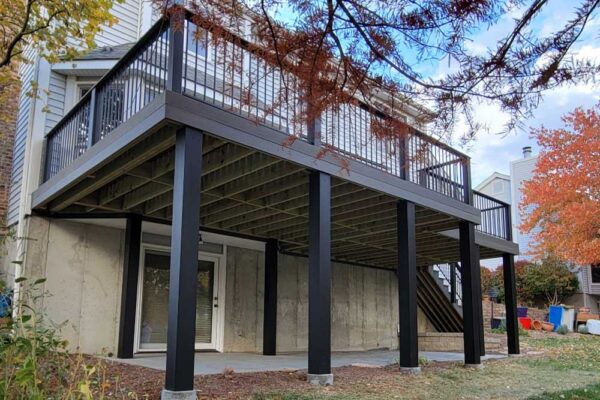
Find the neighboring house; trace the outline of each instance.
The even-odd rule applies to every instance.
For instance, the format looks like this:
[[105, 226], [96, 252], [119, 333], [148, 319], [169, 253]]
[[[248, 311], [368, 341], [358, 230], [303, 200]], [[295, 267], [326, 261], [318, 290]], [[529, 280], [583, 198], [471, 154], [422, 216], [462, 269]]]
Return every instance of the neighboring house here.
[[512, 204], [511, 191], [511, 179], [509, 175], [504, 174], [497, 172], [496, 171], [474, 188], [475, 190], [497, 199], [508, 204]]
[[[480, 363], [480, 298], [477, 259], [503, 256], [508, 269], [518, 250], [504, 224], [511, 207], [470, 189], [469, 157], [416, 131], [405, 141], [405, 152], [390, 151], [401, 143], [383, 142], [372, 137], [370, 120], [381, 116], [355, 104], [322, 113], [321, 124], [299, 127], [294, 115], [303, 104], [270, 105], [285, 72], [266, 68], [259, 55], [235, 39], [224, 50], [216, 47], [206, 30], [198, 44], [191, 20], [174, 30], [166, 19], [154, 25], [150, 3], [126, 0], [112, 9], [120, 22], [97, 37], [98, 48], [75, 60], [51, 65], [31, 52], [33, 62], [22, 69], [23, 83], [36, 80], [42, 90], [39, 99], [20, 97], [8, 217], [19, 239], [11, 245], [11, 256], [23, 264], [2, 266], [5, 276], [46, 277], [45, 289], [52, 294], [43, 304], [55, 322], [69, 321], [62, 332], [73, 348], [90, 353], [104, 351], [122, 358], [167, 351], [167, 389], [179, 391], [191, 388], [189, 358], [177, 358], [186, 351], [263, 352], [309, 351], [309, 375], [317, 381], [329, 378], [331, 350], [361, 350], [402, 347], [401, 367], [418, 368], [417, 333], [467, 330], [464, 349], [467, 363]], [[398, 117], [419, 129], [423, 109], [409, 102]], [[468, 267], [472, 281], [462, 282], [462, 307], [445, 285], [461, 285], [460, 272]], [[509, 331], [510, 353], [519, 352], [515, 323]], [[447, 280], [434, 265], [459, 263]], [[241, 68], [229, 68], [221, 59], [235, 53]], [[246, 84], [257, 78], [250, 89], [251, 101], [241, 100]], [[334, 153], [317, 158], [325, 146]], [[345, 157], [348, 169], [340, 167], [340, 157]]]
[[537, 160], [537, 156], [532, 156], [531, 146], [523, 147], [523, 157], [516, 160], [510, 161], [510, 176], [499, 172], [494, 172], [474, 188], [476, 190], [512, 206], [511, 220], [512, 224], [512, 240], [519, 244], [520, 254], [517, 259], [528, 259], [531, 246], [532, 235], [520, 232], [518, 228], [522, 222], [522, 215], [519, 206], [522, 199], [521, 189], [524, 182], [532, 178], [535, 165]]
[[523, 148], [523, 158], [515, 160], [510, 162], [511, 195], [513, 231], [513, 239], [519, 244], [520, 254], [519, 259], [528, 259], [533, 244], [532, 241], [537, 228], [528, 233], [521, 232], [518, 227], [522, 224], [523, 218], [523, 212], [528, 212], [528, 210], [521, 210], [520, 205], [523, 197], [522, 188], [523, 182], [530, 180], [533, 176], [538, 157], [537, 155], [533, 156], [531, 147], [527, 146]]
[[[479, 192], [503, 202], [508, 205], [512, 204], [511, 191], [511, 181], [510, 176], [497, 172], [495, 172], [488, 177], [475, 187], [475, 190]], [[502, 264], [502, 259], [487, 259], [480, 262], [485, 267], [493, 269]]]
[[[519, 244], [520, 254], [517, 259], [528, 260], [530, 251], [533, 245], [533, 236], [538, 228], [528, 233], [522, 233], [519, 228], [528, 209], [522, 210], [519, 205], [522, 201], [522, 184], [533, 177], [538, 155], [532, 155], [532, 148], [527, 146], [523, 148], [523, 158], [510, 161], [510, 176], [497, 172], [492, 174], [476, 187], [475, 189], [512, 205], [513, 240]], [[569, 305], [590, 307], [593, 313], [600, 311], [600, 268], [592, 268], [588, 265], [575, 267], [579, 281], [581, 293], [568, 299]]]

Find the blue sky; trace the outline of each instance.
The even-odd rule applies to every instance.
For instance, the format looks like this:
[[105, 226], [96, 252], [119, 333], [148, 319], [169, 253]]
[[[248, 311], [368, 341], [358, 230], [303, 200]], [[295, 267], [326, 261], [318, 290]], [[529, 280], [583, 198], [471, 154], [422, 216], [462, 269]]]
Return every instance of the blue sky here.
[[[510, 161], [522, 156], [522, 146], [532, 146], [535, 155], [539, 151], [534, 140], [530, 138], [530, 128], [543, 125], [550, 128], [562, 126], [561, 116], [578, 106], [590, 107], [600, 101], [600, 84], [590, 84], [562, 88], [547, 92], [539, 106], [534, 112], [532, 117], [523, 122], [523, 128], [517, 132], [503, 135], [492, 133], [502, 131], [503, 123], [508, 119], [497, 107], [483, 103], [475, 106], [475, 113], [480, 121], [486, 124], [490, 133], [482, 132], [473, 140], [460, 149], [472, 157], [472, 170], [474, 187], [495, 171], [508, 174]], [[471, 40], [466, 44], [468, 49], [475, 54], [485, 54], [490, 48], [494, 48], [497, 42], [510, 32], [515, 23], [514, 19], [522, 15], [522, 9], [514, 9], [495, 24], [472, 34]], [[580, 1], [552, 0], [542, 11], [531, 28], [537, 34], [545, 36], [563, 27], [573, 14], [574, 8]], [[589, 21], [586, 29], [574, 49], [574, 56], [595, 60], [600, 63], [600, 14]], [[425, 77], [440, 77], [457, 67], [446, 59], [438, 63], [432, 61], [416, 65], [415, 69]], [[281, 21], [292, 22], [296, 16], [282, 1], [277, 18]], [[455, 137], [459, 137], [462, 129], [459, 124]], [[411, 59], [411, 49], [406, 49], [407, 58]]]
[[[530, 138], [530, 128], [543, 125], [550, 128], [562, 126], [561, 116], [578, 106], [589, 108], [600, 101], [600, 84], [583, 84], [581, 85], [564, 87], [547, 92], [542, 102], [534, 112], [532, 117], [524, 121], [524, 128], [518, 132], [504, 135], [481, 132], [473, 142], [466, 144], [463, 150], [472, 157], [472, 169], [474, 186], [495, 171], [509, 174], [509, 161], [522, 157], [522, 146], [532, 146], [535, 155], [538, 151], [535, 141]], [[561, 28], [570, 16], [577, 2], [558, 0], [550, 3], [540, 16], [539, 20], [534, 29], [544, 35]], [[574, 55], [578, 57], [600, 61], [600, 19], [597, 14], [588, 24], [584, 34], [576, 45]], [[478, 33], [470, 44], [473, 52], [483, 52], [494, 45], [513, 25], [512, 17], [518, 15], [518, 10], [503, 19], [500, 23]], [[480, 120], [487, 123], [491, 132], [499, 132], [506, 117], [495, 107], [486, 103], [476, 106], [476, 114]], [[448, 66], [440, 64], [438, 67], [443, 71]]]

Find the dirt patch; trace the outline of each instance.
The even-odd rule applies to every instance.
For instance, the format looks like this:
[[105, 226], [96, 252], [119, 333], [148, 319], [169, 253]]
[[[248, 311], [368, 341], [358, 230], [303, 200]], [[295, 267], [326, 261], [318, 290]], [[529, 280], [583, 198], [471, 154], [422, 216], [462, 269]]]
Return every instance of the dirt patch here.
[[[345, 388], [358, 385], [374, 389], [381, 386], [381, 382], [403, 380], [408, 386], [416, 377], [400, 373], [397, 367], [391, 366], [380, 368], [374, 368], [370, 366], [349, 366], [332, 369], [335, 381], [335, 385], [331, 387], [318, 388], [306, 383], [306, 370], [294, 371], [260, 372], [250, 373], [236, 373], [228, 370], [221, 374], [199, 376], [195, 376], [195, 387], [198, 392], [198, 399], [244, 399], [251, 398], [256, 394], [262, 394], [288, 392], [319, 395], [334, 394]], [[164, 381], [164, 372], [148, 368], [107, 361], [106, 366], [107, 374], [114, 383], [115, 387], [108, 395], [112, 398], [122, 398], [126, 396], [143, 399], [160, 399], [160, 394]], [[456, 367], [457, 363], [445, 362], [433, 362], [422, 368], [429, 374]]]
[[[229, 370], [221, 374], [195, 377], [195, 384], [199, 399], [239, 399], [258, 398], [311, 400], [316, 398], [345, 399], [388, 399], [392, 398], [417, 399], [522, 399], [543, 393], [580, 387], [600, 382], [600, 338], [582, 337], [575, 334], [563, 336], [545, 333], [534, 333], [522, 341], [523, 357], [487, 361], [483, 370], [464, 369], [461, 363], [445, 362], [432, 362], [423, 367], [423, 373], [416, 375], [401, 374], [396, 366], [379, 368], [352, 366], [333, 369], [334, 386], [322, 388], [312, 386], [306, 382], [306, 371], [292, 371], [239, 373]], [[112, 362], [106, 362], [107, 374], [116, 385], [109, 398], [159, 399], [164, 380], [164, 372], [151, 369]]]

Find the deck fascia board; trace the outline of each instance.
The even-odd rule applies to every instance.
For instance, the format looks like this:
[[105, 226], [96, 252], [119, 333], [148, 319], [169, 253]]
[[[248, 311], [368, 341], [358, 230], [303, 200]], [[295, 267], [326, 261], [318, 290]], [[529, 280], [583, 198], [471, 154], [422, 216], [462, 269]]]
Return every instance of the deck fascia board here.
[[300, 140], [289, 143], [289, 136], [268, 127], [204, 102], [173, 92], [166, 92], [166, 117], [179, 124], [193, 127], [209, 134], [292, 162], [313, 170], [318, 170], [376, 191], [398, 198], [404, 199], [425, 207], [468, 221], [480, 224], [480, 211], [474, 207], [426, 188], [353, 160], [347, 159], [347, 169], [342, 167], [339, 155], [328, 152], [321, 157], [316, 156], [322, 153], [322, 148]]
[[133, 144], [141, 139], [148, 133], [157, 129], [167, 122], [166, 117], [165, 97], [164, 93], [157, 96], [152, 102], [119, 126], [104, 139], [97, 143], [50, 179], [39, 186], [32, 194], [32, 210], [47, 203], [91, 174], [94, 170], [120, 155]]
[[[475, 243], [480, 246], [497, 250], [506, 253], [515, 255], [519, 255], [519, 246], [517, 243], [489, 235], [476, 230], [475, 233]], [[459, 240], [459, 232], [457, 228], [452, 230], [443, 231], [437, 232], [441, 235], [454, 239]]]
[[201, 130], [213, 136], [264, 152], [269, 155], [287, 160], [312, 170], [318, 170], [387, 195], [407, 200], [427, 208], [461, 219], [475, 223], [480, 223], [480, 211], [473, 207], [429, 189], [350, 159], [345, 159], [347, 168], [342, 167], [340, 156], [328, 152], [321, 157], [316, 156], [322, 152], [321, 148], [298, 139], [287, 146], [288, 135], [199, 100], [168, 91], [157, 96], [152, 102], [114, 130], [109, 137], [97, 143], [82, 155], [34, 191], [32, 198], [32, 208], [40, 208], [88, 176], [101, 166], [105, 165], [150, 132], [165, 124], [185, 125]]

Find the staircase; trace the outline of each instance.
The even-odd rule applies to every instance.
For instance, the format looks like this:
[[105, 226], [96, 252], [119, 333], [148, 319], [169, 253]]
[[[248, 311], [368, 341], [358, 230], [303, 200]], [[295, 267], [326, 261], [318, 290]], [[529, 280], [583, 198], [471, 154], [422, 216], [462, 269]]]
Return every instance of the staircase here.
[[455, 294], [456, 300], [455, 304], [451, 302], [451, 270], [452, 266], [447, 265], [438, 265], [419, 268], [417, 276], [418, 289], [417, 293], [418, 305], [438, 332], [463, 332], [462, 307], [462, 303], [460, 287], [460, 273], [459, 268], [456, 268], [456, 292]]
[[455, 307], [462, 315], [462, 294], [461, 275], [460, 264], [456, 263], [453, 264], [438, 264], [428, 267], [428, 269], [433, 278], [437, 280], [442, 291], [448, 295], [449, 301], [452, 301], [452, 269], [454, 269], [455, 291], [455, 297], [454, 301]]

